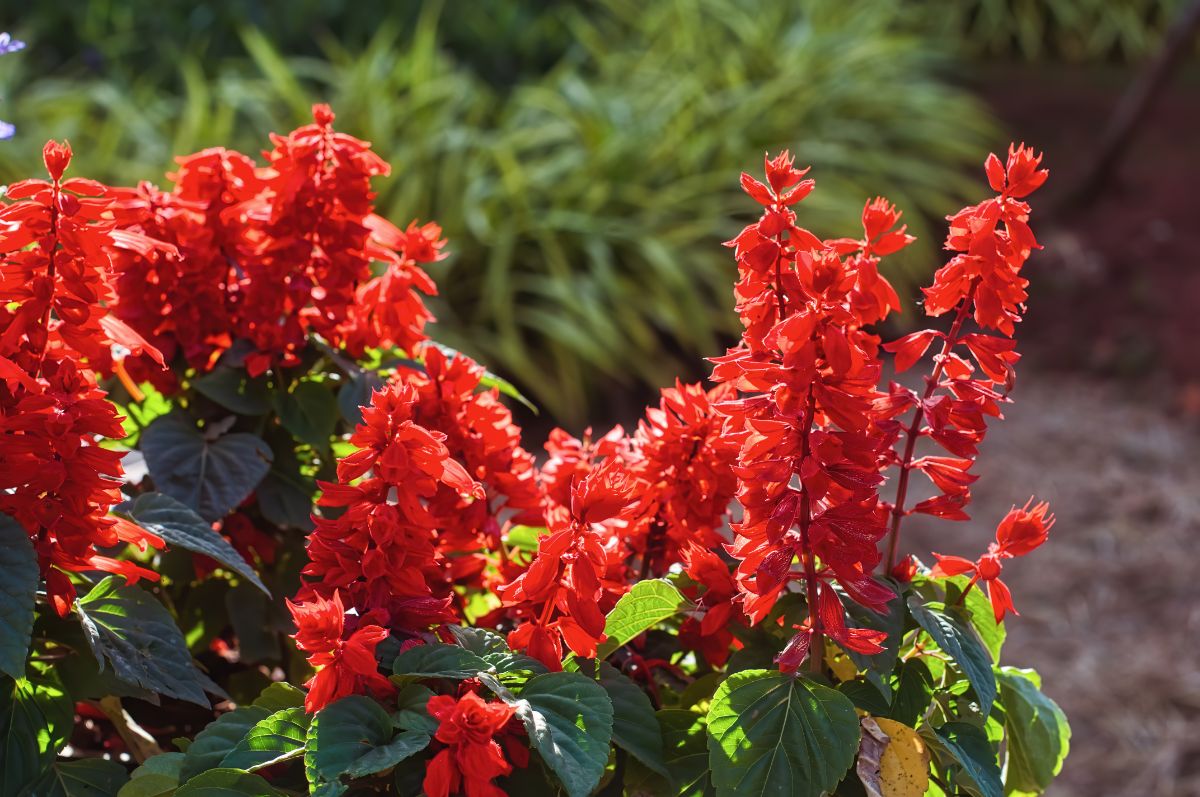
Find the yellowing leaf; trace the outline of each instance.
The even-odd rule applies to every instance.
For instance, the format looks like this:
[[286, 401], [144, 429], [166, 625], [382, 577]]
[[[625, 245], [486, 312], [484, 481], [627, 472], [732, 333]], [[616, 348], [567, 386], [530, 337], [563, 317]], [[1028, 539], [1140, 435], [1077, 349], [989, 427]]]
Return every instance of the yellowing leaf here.
[[857, 769], [858, 775], [870, 797], [923, 797], [928, 789], [930, 754], [924, 742], [913, 728], [890, 719], [866, 717], [861, 722], [863, 732]]

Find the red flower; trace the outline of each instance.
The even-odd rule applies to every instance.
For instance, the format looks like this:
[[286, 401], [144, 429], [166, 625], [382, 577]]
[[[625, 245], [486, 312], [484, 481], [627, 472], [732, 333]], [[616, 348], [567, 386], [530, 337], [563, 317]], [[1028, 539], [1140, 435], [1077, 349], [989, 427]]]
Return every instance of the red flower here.
[[1030, 509], [1032, 498], [1022, 509], [1013, 508], [997, 526], [996, 541], [990, 544], [987, 552], [974, 562], [955, 556], [945, 556], [935, 553], [937, 563], [931, 572], [933, 577], [940, 578], [969, 573], [972, 577], [964, 593], [981, 580], [985, 583], [996, 621], [1001, 622], [1008, 611], [1019, 615], [1012, 603], [1010, 590], [1000, 578], [1004, 559], [1025, 555], [1044, 543], [1055, 520], [1054, 514], [1048, 514], [1048, 503], [1042, 502]]
[[379, 673], [374, 648], [389, 635], [386, 630], [376, 625], [361, 625], [347, 638], [343, 640], [345, 613], [340, 594], [335, 590], [331, 601], [316, 596], [311, 600], [297, 604], [287, 601], [298, 630], [293, 637], [301, 650], [309, 654], [308, 663], [317, 669], [316, 675], [305, 684], [309, 690], [305, 702], [306, 711], [312, 713], [345, 696], [369, 692], [381, 697], [395, 691], [388, 679]]
[[468, 692], [460, 698], [444, 695], [430, 697], [426, 711], [440, 723], [434, 738], [446, 746], [430, 760], [423, 783], [424, 792], [431, 797], [442, 797], [462, 793], [472, 797], [504, 797], [505, 792], [493, 783], [494, 779], [512, 772], [514, 766], [505, 757], [505, 751], [520, 768], [528, 765], [528, 748], [516, 741], [514, 734], [504, 735], [504, 750], [494, 737], [504, 733], [517, 712], [515, 706], [497, 701], [485, 701], [473, 692]]

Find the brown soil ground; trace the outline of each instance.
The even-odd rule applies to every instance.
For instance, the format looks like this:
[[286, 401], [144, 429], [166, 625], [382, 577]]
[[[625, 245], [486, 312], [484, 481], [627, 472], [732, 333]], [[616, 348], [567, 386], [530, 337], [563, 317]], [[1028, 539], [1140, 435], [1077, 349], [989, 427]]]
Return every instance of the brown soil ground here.
[[[1070, 756], [1051, 797], [1194, 797], [1200, 794], [1200, 461], [1200, 206], [1195, 197], [1200, 168], [1200, 68], [1179, 76], [1153, 112], [1105, 192], [1089, 205], [1039, 227], [1046, 250], [1031, 261], [1031, 313], [1019, 336], [1027, 356], [1007, 419], [995, 425], [981, 455], [972, 524], [914, 527], [907, 541], [912, 550], [975, 555], [1007, 508], [1033, 495], [1050, 500], [1059, 518], [1049, 544], [1005, 571], [1022, 616], [1010, 620], [1005, 662], [1034, 667], [1044, 675], [1044, 688], [1068, 712], [1074, 732]], [[982, 90], [1015, 134], [1044, 149], [1060, 192], [1083, 168], [1109, 112], [1130, 75], [1039, 68], [1034, 72], [1008, 68], [987, 76]]]

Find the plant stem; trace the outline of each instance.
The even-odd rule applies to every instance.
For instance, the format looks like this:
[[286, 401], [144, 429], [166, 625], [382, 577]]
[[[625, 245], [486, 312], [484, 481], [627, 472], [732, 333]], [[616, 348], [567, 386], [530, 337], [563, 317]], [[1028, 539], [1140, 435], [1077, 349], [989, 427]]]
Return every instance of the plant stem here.
[[902, 459], [896, 497], [892, 510], [892, 521], [887, 544], [886, 569], [889, 573], [896, 564], [900, 526], [905, 513], [904, 504], [906, 499], [911, 464], [924, 415], [923, 402], [931, 397], [939, 384], [949, 353], [957, 346], [962, 327], [969, 313], [978, 283], [977, 277], [972, 282], [967, 294], [959, 304], [955, 319], [945, 339], [941, 353], [936, 359], [934, 369], [927, 383], [921, 402], [917, 404], [913, 419], [906, 431], [906, 443]]
[[[822, 674], [824, 667], [824, 654], [822, 624], [817, 604], [819, 580], [809, 537], [809, 527], [811, 519], [810, 495], [807, 486], [801, 482], [800, 515], [799, 519], [805, 584], [812, 635], [809, 651], [809, 668], [815, 674]], [[815, 399], [810, 385], [805, 411], [805, 429], [802, 440], [802, 447], [800, 463], [801, 469], [809, 454], [810, 433], [815, 412]]]

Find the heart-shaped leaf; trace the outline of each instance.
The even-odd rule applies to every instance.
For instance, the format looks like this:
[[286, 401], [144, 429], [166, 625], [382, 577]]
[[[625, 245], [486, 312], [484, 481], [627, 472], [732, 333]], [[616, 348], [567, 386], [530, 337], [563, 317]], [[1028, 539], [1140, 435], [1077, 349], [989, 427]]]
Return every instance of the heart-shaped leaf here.
[[220, 520], [251, 494], [270, 469], [273, 455], [267, 443], [255, 435], [244, 433], [216, 434], [213, 439], [199, 431], [187, 413], [177, 409], [153, 422], [142, 435], [141, 446], [156, 488], [188, 506], [209, 522]]
[[36, 786], [27, 793], [28, 797], [113, 797], [130, 778], [125, 769], [118, 762], [96, 758], [72, 761], [56, 762]]
[[525, 685], [516, 704], [533, 746], [561, 781], [569, 797], [586, 797], [595, 787], [603, 773], [607, 762], [613, 726], [613, 705], [605, 690], [595, 682], [578, 673], [557, 672], [535, 676]]

